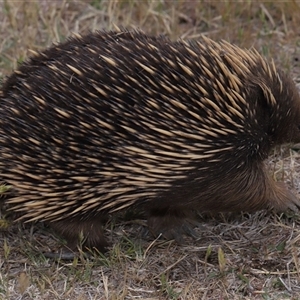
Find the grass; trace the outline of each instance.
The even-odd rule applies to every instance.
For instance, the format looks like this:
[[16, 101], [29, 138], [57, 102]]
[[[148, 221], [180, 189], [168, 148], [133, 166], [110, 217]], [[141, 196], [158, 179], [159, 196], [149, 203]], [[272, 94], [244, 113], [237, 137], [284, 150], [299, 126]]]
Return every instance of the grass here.
[[[299, 215], [291, 212], [279, 215], [268, 212], [258, 212], [253, 214], [223, 215], [203, 218], [199, 232], [200, 239], [195, 241], [187, 237], [181, 246], [172, 241], [154, 240], [143, 234], [143, 226], [136, 223], [119, 221], [107, 228], [106, 232], [113, 246], [107, 254], [81, 258], [70, 261], [57, 261], [43, 257], [42, 253], [56, 249], [59, 245], [57, 238], [41, 224], [35, 226], [20, 224], [9, 225], [1, 220], [0, 246], [0, 299], [98, 299], [102, 300], [143, 299], [300, 299], [300, 220]], [[27, 49], [40, 50], [54, 42], [63, 41], [74, 32], [84, 33], [98, 29], [112, 29], [114, 24], [129, 27], [140, 27], [149, 34], [167, 34], [172, 40], [180, 37], [198, 39], [202, 33], [217, 40], [225, 39], [242, 47], [254, 47], [266, 56], [274, 58], [277, 64], [291, 73], [296, 82], [300, 84], [300, 38], [299, 34], [300, 14], [300, 1], [278, 2], [256, 2], [251, 0], [235, 2], [146, 0], [110, 1], [99, 0], [85, 1], [60, 0], [54, 1], [5, 1], [0, 3], [0, 77], [6, 76], [31, 53]], [[295, 193], [299, 194], [300, 186], [299, 181], [300, 161], [298, 152], [285, 147], [275, 150], [269, 161], [270, 169], [276, 179], [285, 181]]]

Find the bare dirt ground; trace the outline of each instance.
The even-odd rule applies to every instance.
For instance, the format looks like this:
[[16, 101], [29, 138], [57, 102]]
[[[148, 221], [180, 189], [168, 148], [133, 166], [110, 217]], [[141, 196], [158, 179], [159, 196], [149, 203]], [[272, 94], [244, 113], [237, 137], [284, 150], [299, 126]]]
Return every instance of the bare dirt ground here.
[[[271, 212], [259, 212], [252, 214], [202, 216], [201, 227], [195, 229], [199, 234], [197, 241], [186, 237], [182, 246], [173, 241], [155, 240], [144, 234], [144, 220], [137, 221], [121, 219], [108, 223], [106, 232], [112, 246], [110, 251], [104, 255], [77, 258], [71, 261], [57, 261], [43, 257], [42, 252], [54, 250], [60, 246], [60, 242], [49, 229], [40, 224], [34, 226], [18, 224], [8, 224], [4, 217], [0, 222], [0, 299], [98, 299], [102, 300], [141, 299], [300, 299], [300, 220], [299, 213], [276, 214]], [[224, 39], [243, 47], [254, 47], [265, 56], [274, 58], [275, 63], [291, 74], [300, 85], [300, 1], [264, 3], [250, 0], [233, 2], [201, 1], [134, 1], [62, 1], [10, 1], [0, 2], [0, 76], [5, 77], [31, 53], [27, 49], [41, 50], [53, 42], [63, 41], [74, 32], [84, 33], [100, 29], [112, 29], [114, 24], [130, 28], [138, 27], [150, 34], [167, 34], [172, 39], [182, 38], [197, 39], [203, 34], [217, 40]], [[274, 150], [268, 162], [271, 172], [277, 180], [284, 180], [295, 194], [300, 198], [300, 157], [296, 147], [287, 146]]]

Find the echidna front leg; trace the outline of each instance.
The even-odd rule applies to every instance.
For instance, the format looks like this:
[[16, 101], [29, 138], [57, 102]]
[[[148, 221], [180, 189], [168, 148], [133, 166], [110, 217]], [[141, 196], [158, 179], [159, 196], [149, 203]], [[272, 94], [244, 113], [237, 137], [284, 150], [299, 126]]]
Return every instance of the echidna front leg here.
[[288, 209], [295, 209], [300, 208], [300, 200], [291, 192], [286, 187], [284, 183], [280, 182], [276, 182], [271, 178], [263, 163], [241, 171], [230, 176], [217, 184], [208, 182], [205, 189], [198, 191], [198, 197], [194, 197], [194, 202], [190, 201], [189, 208], [175, 205], [176, 201], [170, 202], [163, 208], [161, 205], [162, 201], [157, 201], [150, 210], [150, 214], [148, 220], [149, 231], [156, 236], [160, 234], [168, 239], [174, 239], [180, 242], [182, 234], [187, 234], [195, 236], [192, 229], [193, 212], [191, 208], [194, 207], [194, 211], [207, 212], [240, 212], [238, 211], [251, 212], [266, 209], [273, 209], [276, 211], [284, 211]]
[[[295, 210], [300, 207], [300, 201], [286, 186], [283, 182], [275, 182], [264, 165], [262, 163], [258, 168], [254, 168], [246, 173], [248, 175], [241, 180], [245, 183], [240, 191], [241, 195], [240, 207], [242, 211], [255, 211], [263, 209], [272, 209], [278, 212], [282, 212], [288, 209]], [[233, 186], [235, 185], [233, 182]]]
[[66, 248], [72, 251], [77, 252], [79, 246], [82, 246], [84, 249], [95, 250], [102, 252], [104, 252], [108, 244], [104, 236], [103, 225], [103, 218], [96, 218], [84, 220], [77, 218], [70, 219], [65, 219], [63, 220], [50, 222], [49, 225], [60, 235], [67, 240], [67, 246]]
[[293, 194], [292, 192], [287, 189], [286, 185], [282, 182], [275, 182], [271, 179], [269, 179], [269, 183], [267, 191], [267, 193], [269, 200], [269, 207], [274, 209], [275, 211], [282, 212], [288, 209], [296, 210], [300, 208], [300, 199]]

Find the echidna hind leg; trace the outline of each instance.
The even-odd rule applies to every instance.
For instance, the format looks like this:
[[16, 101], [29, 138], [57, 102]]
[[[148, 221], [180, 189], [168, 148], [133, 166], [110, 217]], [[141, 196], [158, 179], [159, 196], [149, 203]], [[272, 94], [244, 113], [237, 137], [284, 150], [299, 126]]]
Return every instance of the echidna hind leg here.
[[56, 221], [49, 223], [52, 228], [67, 241], [67, 248], [73, 251], [77, 252], [78, 248], [82, 247], [83, 249], [96, 250], [101, 252], [105, 251], [108, 244], [104, 236], [103, 225], [103, 219], [98, 219], [82, 220], [74, 218], [76, 219], [65, 219], [60, 221]]
[[153, 235], [157, 237], [160, 235], [167, 239], [174, 239], [181, 244], [183, 234], [190, 235], [188, 236], [196, 237], [196, 234], [193, 229], [193, 224], [195, 225], [193, 221], [192, 214], [189, 210], [184, 210], [181, 208], [174, 209], [167, 208], [163, 209], [153, 209], [150, 214], [148, 218], [148, 224], [149, 230]]

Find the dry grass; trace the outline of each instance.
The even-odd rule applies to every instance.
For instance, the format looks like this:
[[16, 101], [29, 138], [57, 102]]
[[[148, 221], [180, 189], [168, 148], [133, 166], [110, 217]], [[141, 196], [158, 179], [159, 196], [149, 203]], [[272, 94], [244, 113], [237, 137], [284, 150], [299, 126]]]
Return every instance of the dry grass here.
[[[0, 299], [111, 299], [300, 299], [300, 215], [291, 214], [277, 215], [265, 212], [253, 214], [217, 216], [204, 218], [198, 231], [201, 238], [195, 242], [186, 238], [184, 245], [178, 245], [173, 242], [155, 241], [143, 236], [143, 227], [138, 224], [123, 221], [113, 222], [107, 227], [107, 235], [114, 245], [109, 253], [66, 262], [47, 259], [40, 252], [55, 249], [58, 245], [57, 239], [41, 225], [33, 227], [15, 225], [0, 233]], [[168, 34], [173, 40], [179, 37], [197, 38], [202, 34], [218, 39], [225, 39], [245, 47], [255, 46], [260, 52], [275, 59], [278, 64], [292, 73], [297, 82], [300, 77], [300, 38], [299, 34], [300, 14], [300, 1], [264, 3], [249, 0], [236, 2], [188, 1], [109, 1], [94, 0], [90, 1], [6, 1], [0, 3], [0, 76], [5, 76], [28, 56], [28, 49], [41, 49], [53, 42], [62, 41], [73, 32], [84, 32], [101, 28], [112, 29], [114, 24], [130, 27], [139, 27], [151, 34]], [[300, 193], [299, 175], [300, 167], [300, 154], [287, 148], [275, 150], [270, 160], [270, 167], [277, 179], [284, 179], [296, 193]]]

